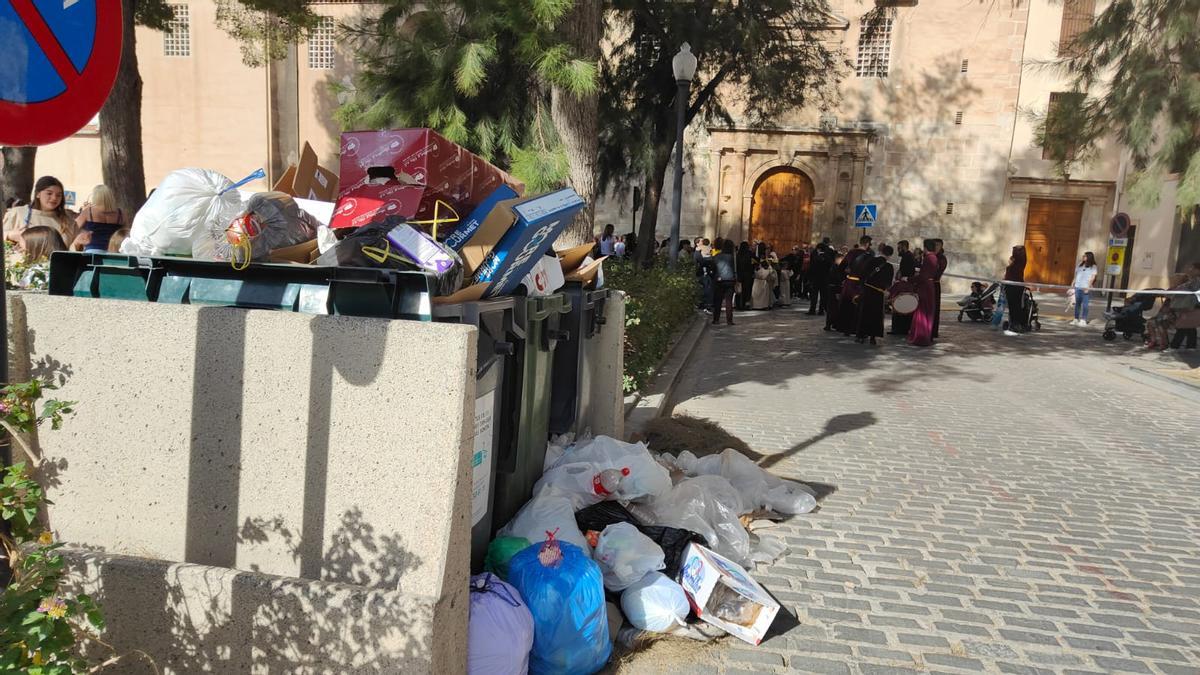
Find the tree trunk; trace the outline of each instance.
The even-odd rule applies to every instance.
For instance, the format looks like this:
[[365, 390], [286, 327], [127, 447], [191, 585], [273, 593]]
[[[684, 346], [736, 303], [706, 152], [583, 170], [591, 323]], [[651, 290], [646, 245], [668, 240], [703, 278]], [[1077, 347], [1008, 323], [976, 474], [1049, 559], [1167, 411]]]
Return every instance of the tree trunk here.
[[140, 209], [146, 197], [141, 128], [142, 82], [139, 71], [136, 52], [135, 19], [137, 0], [122, 0], [124, 25], [122, 59], [115, 83], [100, 113], [101, 158], [104, 183], [112, 189], [121, 208], [131, 214]]
[[644, 267], [648, 267], [654, 253], [653, 243], [656, 239], [656, 229], [659, 204], [666, 171], [671, 159], [671, 145], [660, 140], [655, 146], [652, 170], [644, 179], [642, 214], [638, 232], [637, 251], [638, 262]]
[[[588, 204], [558, 239], [566, 246], [574, 246], [591, 241], [594, 235], [594, 210], [597, 197], [598, 113], [598, 96], [596, 92], [578, 96], [560, 87], [553, 87], [551, 93], [551, 115], [568, 159], [570, 184]], [[560, 29], [562, 36], [578, 57], [594, 62], [599, 60], [602, 17], [600, 0], [575, 0], [574, 6], [564, 19]]]
[[23, 200], [30, 200], [34, 184], [35, 157], [37, 150], [37, 146], [11, 147], [4, 146], [0, 151], [2, 158], [2, 166], [0, 166], [0, 202], [4, 202], [13, 197]]

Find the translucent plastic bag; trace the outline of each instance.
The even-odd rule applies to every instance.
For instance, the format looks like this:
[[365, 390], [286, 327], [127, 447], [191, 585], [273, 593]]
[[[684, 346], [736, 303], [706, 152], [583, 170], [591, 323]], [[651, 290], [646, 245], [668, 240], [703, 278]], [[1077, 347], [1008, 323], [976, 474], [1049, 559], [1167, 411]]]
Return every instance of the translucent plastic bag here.
[[657, 632], [667, 632], [676, 627], [686, 626], [685, 622], [690, 610], [689, 603], [682, 587], [661, 573], [651, 572], [625, 590], [621, 597], [621, 606], [626, 617], [632, 625], [642, 630]]
[[[265, 260], [271, 251], [310, 241], [317, 237], [318, 222], [299, 207], [290, 195], [280, 192], [256, 193], [247, 200], [241, 213], [223, 224], [208, 221], [193, 240], [193, 258], [233, 262], [237, 265], [244, 265], [254, 260]], [[231, 236], [238, 244], [231, 243]]]
[[801, 484], [790, 481], [781, 481], [780, 485], [770, 488], [766, 494], [765, 505], [778, 513], [795, 515], [809, 513], [818, 505], [815, 496], [811, 489]]
[[621, 591], [638, 581], [649, 572], [661, 570], [665, 567], [665, 558], [663, 549], [631, 523], [618, 523], [607, 526], [601, 533], [594, 554], [594, 558], [599, 566], [603, 575], [605, 587], [611, 591]]
[[515, 555], [510, 564], [510, 581], [528, 605], [534, 621], [534, 638], [530, 661], [530, 674], [590, 675], [603, 668], [611, 653], [612, 645], [610, 641], [602, 578], [599, 567], [577, 546], [551, 538], [539, 546], [532, 546]]
[[586, 556], [591, 556], [591, 549], [586, 539], [577, 527], [574, 516], [574, 509], [570, 501], [561, 497], [539, 495], [530, 500], [497, 535], [504, 537], [522, 537], [535, 544], [546, 540], [551, 532], [559, 540], [571, 543], [580, 548]]
[[674, 460], [674, 464], [691, 476], [714, 475], [724, 476], [737, 491], [741, 498], [739, 514], [749, 513], [764, 507], [786, 514], [801, 514], [810, 512], [816, 505], [815, 496], [811, 490], [801, 484], [781, 479], [760, 467], [746, 456], [733, 449], [725, 449], [722, 453], [698, 458], [690, 452], [684, 451]]
[[468, 636], [467, 669], [471, 675], [524, 675], [528, 670], [530, 653], [534, 640], [534, 626], [533, 617], [517, 589], [489, 572], [471, 577]]
[[669, 472], [653, 458], [643, 443], [627, 443], [605, 436], [599, 436], [589, 441], [581, 441], [566, 450], [558, 460], [556, 466], [578, 463], [590, 463], [601, 469], [629, 469], [629, 474], [622, 481], [615, 495], [617, 499], [628, 501], [642, 500], [664, 494], [672, 488]]
[[[193, 255], [193, 244], [197, 234], [213, 227], [219, 227], [222, 231], [243, 211], [243, 201], [236, 184], [216, 171], [193, 168], [176, 170], [166, 176], [134, 217], [129, 236], [122, 244], [120, 252], [130, 255], [160, 256], [165, 255]], [[256, 173], [243, 180], [240, 184], [260, 176]]]
[[750, 550], [749, 535], [738, 518], [738, 509], [741, 503], [741, 496], [724, 477], [707, 475], [684, 479], [667, 494], [658, 498], [651, 504], [654, 524], [686, 529], [703, 536], [716, 552], [740, 564], [747, 564]]

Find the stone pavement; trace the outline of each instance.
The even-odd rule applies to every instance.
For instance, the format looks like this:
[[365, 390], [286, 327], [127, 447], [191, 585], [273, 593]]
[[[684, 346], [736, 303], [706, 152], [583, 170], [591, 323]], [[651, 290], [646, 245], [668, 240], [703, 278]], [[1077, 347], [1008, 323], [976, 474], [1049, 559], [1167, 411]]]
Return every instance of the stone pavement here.
[[736, 327], [714, 326], [703, 338], [677, 387], [675, 412], [710, 418], [766, 456], [762, 463], [781, 475], [837, 487], [816, 513], [793, 518], [770, 531], [784, 536], [792, 549], [784, 558], [753, 573], [794, 616], [779, 616], [768, 640], [756, 648], [729, 637], [706, 647], [667, 639], [631, 657], [618, 669], [623, 673], [855, 673], [932, 672], [1200, 674], [1200, 410], [1195, 402], [1120, 376], [1129, 364], [1170, 368], [1177, 357], [1148, 355], [1131, 343], [1102, 341], [1099, 321], [1081, 330], [1049, 317], [1043, 305], [1044, 331], [1011, 339], [944, 313], [943, 338], [935, 348], [917, 349], [889, 336], [877, 349], [822, 332], [823, 320], [794, 309], [738, 315]]

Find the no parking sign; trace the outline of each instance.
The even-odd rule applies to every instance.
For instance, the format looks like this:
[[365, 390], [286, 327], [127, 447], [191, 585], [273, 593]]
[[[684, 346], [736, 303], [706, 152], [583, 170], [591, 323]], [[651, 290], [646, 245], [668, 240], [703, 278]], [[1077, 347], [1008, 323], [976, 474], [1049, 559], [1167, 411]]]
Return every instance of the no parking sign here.
[[72, 135], [87, 124], [99, 111], [114, 83], [120, 63], [122, 43], [122, 0], [0, 0], [0, 144], [13, 146], [49, 144]]

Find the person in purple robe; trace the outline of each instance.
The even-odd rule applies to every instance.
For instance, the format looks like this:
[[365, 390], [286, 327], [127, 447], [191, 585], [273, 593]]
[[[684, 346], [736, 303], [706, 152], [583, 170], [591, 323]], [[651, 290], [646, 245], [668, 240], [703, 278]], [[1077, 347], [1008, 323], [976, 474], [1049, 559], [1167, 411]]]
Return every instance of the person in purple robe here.
[[865, 235], [860, 238], [858, 244], [845, 255], [841, 264], [845, 277], [839, 294], [838, 303], [839, 309], [834, 324], [835, 329], [848, 336], [856, 330], [857, 322], [857, 315], [856, 302], [862, 291], [861, 281], [868, 264], [874, 257], [874, 252], [870, 248], [872, 237]]
[[888, 258], [895, 252], [892, 247], [885, 244], [879, 248], [879, 255], [874, 257], [868, 265], [869, 270], [862, 279], [862, 289], [858, 304], [857, 343], [863, 343], [868, 337], [872, 345], [877, 344], [876, 339], [884, 335], [884, 312], [888, 291], [893, 281], [895, 269]]
[[944, 251], [944, 244], [943, 240], [935, 237], [934, 241], [936, 248], [935, 252], [938, 260], [938, 271], [934, 280], [935, 290], [935, 310], [932, 332], [932, 338], [936, 340], [939, 336], [941, 307], [942, 299], [942, 288], [941, 279], [947, 268], [948, 264], [948, 260]]
[[933, 342], [932, 334], [934, 317], [936, 312], [936, 294], [934, 282], [936, 278], [939, 264], [936, 254], [936, 243], [931, 239], [925, 239], [924, 244], [924, 255], [919, 269], [913, 280], [918, 297], [918, 307], [912, 316], [912, 320], [907, 340], [909, 344], [916, 346], [930, 346]]

